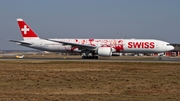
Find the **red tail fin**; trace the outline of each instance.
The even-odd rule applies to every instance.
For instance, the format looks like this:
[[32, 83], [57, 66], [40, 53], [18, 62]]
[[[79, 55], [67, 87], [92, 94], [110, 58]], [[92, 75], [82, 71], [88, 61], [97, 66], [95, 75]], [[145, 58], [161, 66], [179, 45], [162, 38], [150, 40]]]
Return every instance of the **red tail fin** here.
[[24, 19], [18, 18], [17, 20], [22, 36], [24, 39], [24, 40], [27, 39], [35, 39], [33, 38], [38, 39], [40, 38], [34, 33], [34, 31], [22, 20]]

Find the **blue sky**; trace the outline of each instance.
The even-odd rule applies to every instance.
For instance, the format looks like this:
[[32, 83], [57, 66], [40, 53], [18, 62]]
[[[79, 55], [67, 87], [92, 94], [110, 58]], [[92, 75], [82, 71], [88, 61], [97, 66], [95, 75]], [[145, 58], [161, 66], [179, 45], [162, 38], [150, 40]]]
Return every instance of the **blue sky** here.
[[1, 0], [0, 3], [0, 40], [0, 50], [4, 50], [29, 49], [15, 44], [7, 41], [7, 39], [11, 39], [22, 40], [21, 34], [17, 25], [16, 18], [23, 18], [33, 30], [37, 33], [39, 37], [44, 38], [143, 38], [158, 39], [170, 42], [171, 43], [180, 43], [180, 0]]

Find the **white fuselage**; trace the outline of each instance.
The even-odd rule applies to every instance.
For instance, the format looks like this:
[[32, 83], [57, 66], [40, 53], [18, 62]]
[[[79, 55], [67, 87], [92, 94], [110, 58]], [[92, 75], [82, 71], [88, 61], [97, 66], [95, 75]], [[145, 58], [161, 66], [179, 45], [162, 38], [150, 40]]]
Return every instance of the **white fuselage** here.
[[[91, 46], [95, 46], [98, 47], [93, 50], [95, 50], [99, 48], [100, 47], [111, 47], [113, 53], [121, 52], [130, 53], [159, 53], [169, 51], [174, 49], [174, 47], [167, 42], [159, 40], [149, 39], [55, 39], [53, 40], [68, 42], [80, 44], [91, 45]], [[56, 42], [48, 41], [50, 40], [40, 39], [28, 39], [30, 40], [25, 40], [25, 42], [29, 42], [33, 45], [19, 44], [23, 46], [24, 46], [41, 50], [45, 51], [58, 52], [82, 52], [82, 50], [79, 50], [78, 47], [73, 47], [70, 45], [64, 45], [60, 43]]]

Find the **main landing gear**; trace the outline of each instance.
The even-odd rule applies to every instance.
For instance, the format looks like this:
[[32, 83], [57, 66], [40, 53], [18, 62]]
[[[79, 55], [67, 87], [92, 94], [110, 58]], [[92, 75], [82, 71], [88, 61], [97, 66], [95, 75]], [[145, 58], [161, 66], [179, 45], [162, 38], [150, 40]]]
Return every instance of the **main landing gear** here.
[[98, 59], [98, 56], [82, 56], [82, 59]]
[[[94, 53], [96, 52], [90, 52], [86, 51], [84, 54], [83, 52], [82, 59], [98, 59], [98, 56]], [[89, 55], [90, 54], [92, 55]]]

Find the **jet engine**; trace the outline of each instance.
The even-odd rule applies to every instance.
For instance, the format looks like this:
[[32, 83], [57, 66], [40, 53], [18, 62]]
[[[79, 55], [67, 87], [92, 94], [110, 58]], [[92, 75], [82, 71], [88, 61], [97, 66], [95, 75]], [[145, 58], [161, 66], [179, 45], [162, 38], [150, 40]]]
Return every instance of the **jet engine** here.
[[112, 56], [112, 49], [109, 47], [101, 47], [99, 48], [98, 48], [97, 52], [99, 56]]

